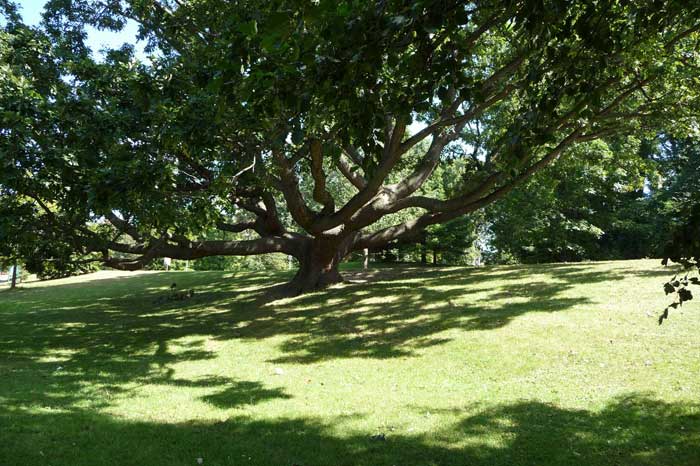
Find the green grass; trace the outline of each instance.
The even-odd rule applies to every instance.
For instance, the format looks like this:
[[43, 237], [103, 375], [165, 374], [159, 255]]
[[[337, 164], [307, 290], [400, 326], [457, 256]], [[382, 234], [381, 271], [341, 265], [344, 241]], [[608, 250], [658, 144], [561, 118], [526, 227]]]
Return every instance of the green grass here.
[[[659, 327], [655, 318], [667, 303], [660, 286], [668, 274], [655, 260], [488, 268], [398, 268], [350, 273], [353, 281], [319, 293], [276, 301], [269, 288], [289, 275], [203, 272], [138, 273], [134, 274], [103, 273], [48, 283], [27, 284], [17, 292], [0, 291], [0, 465], [196, 465], [199, 457], [204, 465], [443, 465], [700, 465], [700, 306], [694, 300]], [[197, 294], [187, 301], [161, 301], [173, 280], [179, 289], [196, 288]]]

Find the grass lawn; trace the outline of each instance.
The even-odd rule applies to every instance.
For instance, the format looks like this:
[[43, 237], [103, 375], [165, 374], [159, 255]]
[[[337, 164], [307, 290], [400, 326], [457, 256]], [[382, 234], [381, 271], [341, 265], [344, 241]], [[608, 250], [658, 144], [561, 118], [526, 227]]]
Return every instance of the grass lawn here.
[[[17, 292], [0, 291], [0, 465], [278, 465], [457, 466], [480, 465], [700, 465], [700, 300], [693, 301], [659, 327], [655, 319], [668, 302], [660, 287], [669, 274], [655, 260], [485, 268], [395, 268], [349, 273], [353, 281], [323, 292], [289, 299], [275, 299], [269, 289], [289, 275], [215, 272], [103, 273], [46, 283], [26, 284]], [[173, 281], [181, 290], [195, 288], [195, 297], [181, 301], [162, 300]]]

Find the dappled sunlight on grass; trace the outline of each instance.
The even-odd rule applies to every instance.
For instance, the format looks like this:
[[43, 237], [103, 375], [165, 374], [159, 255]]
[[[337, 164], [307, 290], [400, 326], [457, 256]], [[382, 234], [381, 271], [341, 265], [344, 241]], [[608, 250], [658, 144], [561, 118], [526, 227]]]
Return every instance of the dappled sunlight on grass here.
[[[282, 299], [275, 290], [291, 273], [219, 273], [215, 272], [107, 273], [27, 286], [16, 293], [0, 292], [0, 427], [6, 440], [0, 448], [0, 464], [194, 464], [194, 458], [204, 457], [207, 464], [284, 464], [410, 465], [499, 464], [700, 464], [700, 314], [694, 301], [659, 328], [655, 312], [666, 305], [660, 285], [668, 273], [651, 261], [485, 268], [436, 268], [402, 267], [347, 272], [349, 281], [322, 292]], [[168, 300], [172, 282], [178, 290], [196, 290], [190, 299]]]

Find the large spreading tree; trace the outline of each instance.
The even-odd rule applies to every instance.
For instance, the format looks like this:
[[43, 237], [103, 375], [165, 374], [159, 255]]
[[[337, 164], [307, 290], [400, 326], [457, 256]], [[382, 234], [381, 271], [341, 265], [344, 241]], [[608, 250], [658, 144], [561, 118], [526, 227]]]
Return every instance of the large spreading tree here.
[[[584, 141], [672, 127], [677, 134], [697, 131], [700, 4], [686, 0], [591, 1], [555, 0], [455, 1], [447, 0], [239, 0], [49, 0], [41, 27], [26, 27], [13, 4], [3, 0], [4, 19], [0, 40], [1, 194], [33, 199], [45, 229], [72, 246], [71, 258], [99, 261], [117, 269], [137, 270], [158, 257], [193, 259], [211, 256], [283, 253], [296, 257], [300, 268], [290, 286], [301, 293], [339, 281], [338, 263], [351, 252], [417, 238], [429, 226], [444, 223], [489, 205]], [[119, 30], [128, 21], [136, 21], [150, 57], [139, 60], [131, 46], [109, 51], [98, 61], [85, 44], [86, 26]], [[448, 170], [450, 189], [431, 189], [431, 178]]]

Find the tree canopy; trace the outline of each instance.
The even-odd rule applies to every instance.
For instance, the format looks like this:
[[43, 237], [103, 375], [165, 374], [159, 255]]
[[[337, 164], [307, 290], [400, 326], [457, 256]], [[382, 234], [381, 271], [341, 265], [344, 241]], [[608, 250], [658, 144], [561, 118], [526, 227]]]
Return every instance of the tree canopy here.
[[[50, 0], [41, 27], [26, 27], [12, 2], [1, 1], [5, 20], [0, 35], [0, 107], [2, 111], [0, 197], [27, 199], [36, 211], [25, 221], [42, 223], [36, 231], [53, 235], [70, 248], [59, 255], [74, 261], [97, 261], [116, 269], [138, 269], [159, 256], [180, 259], [279, 252], [295, 256], [300, 266], [291, 288], [304, 292], [340, 280], [337, 264], [351, 252], [417, 237], [429, 227], [451, 221], [489, 205], [564, 155], [579, 160], [597, 154], [575, 149], [579, 144], [632, 133], [655, 132], [671, 127], [679, 136], [698, 132], [700, 4], [686, 0], [586, 1], [562, 0], [440, 1], [220, 0]], [[86, 27], [118, 29], [135, 20], [150, 56], [141, 61], [129, 45], [95, 60], [85, 43]], [[449, 183], [434, 183], [437, 177], [448, 177]], [[211, 239], [213, 228], [226, 233]]]

